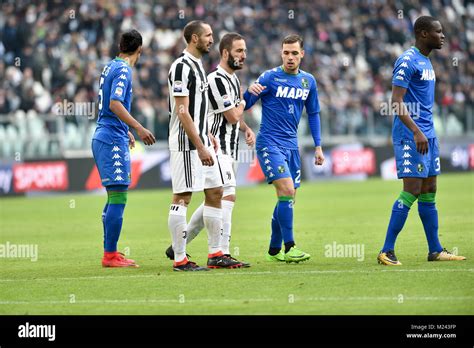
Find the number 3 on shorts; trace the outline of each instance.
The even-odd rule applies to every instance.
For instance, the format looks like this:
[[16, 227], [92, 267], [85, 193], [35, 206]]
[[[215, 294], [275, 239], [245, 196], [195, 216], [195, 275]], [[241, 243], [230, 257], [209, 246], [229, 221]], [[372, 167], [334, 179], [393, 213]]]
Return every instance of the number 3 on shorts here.
[[440, 159], [438, 156], [435, 160], [436, 166], [435, 171], [438, 172], [440, 171]]

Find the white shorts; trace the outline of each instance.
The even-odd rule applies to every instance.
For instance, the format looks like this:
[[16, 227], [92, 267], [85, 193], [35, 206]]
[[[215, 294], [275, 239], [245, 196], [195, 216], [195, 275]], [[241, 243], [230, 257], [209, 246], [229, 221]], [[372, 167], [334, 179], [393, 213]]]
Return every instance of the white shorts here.
[[172, 187], [173, 193], [194, 192], [199, 192], [209, 188], [222, 187], [224, 183], [223, 174], [218, 163], [214, 149], [211, 147], [207, 148], [214, 160], [214, 165], [210, 167], [208, 166], [203, 166], [201, 161], [198, 156], [197, 150], [179, 151], [170, 151], [170, 162]]
[[223, 187], [236, 187], [236, 178], [237, 162], [230, 155], [226, 155], [222, 154], [221, 150], [219, 149], [217, 156], [220, 167], [222, 171], [224, 184]]

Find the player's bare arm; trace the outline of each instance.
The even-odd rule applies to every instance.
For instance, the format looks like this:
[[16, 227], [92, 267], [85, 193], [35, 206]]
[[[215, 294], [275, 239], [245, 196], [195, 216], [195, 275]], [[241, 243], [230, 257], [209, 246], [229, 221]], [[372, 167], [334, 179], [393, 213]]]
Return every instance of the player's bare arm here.
[[255, 145], [256, 138], [255, 134], [251, 128], [247, 125], [243, 119], [243, 114], [242, 117], [240, 120], [240, 131], [244, 132], [245, 136], [245, 141], [247, 145], [252, 147], [253, 146]]
[[153, 134], [149, 130], [145, 128], [134, 118], [130, 114], [120, 101], [116, 100], [111, 100], [109, 107], [112, 112], [121, 120], [125, 123], [131, 127], [136, 130], [137, 134], [144, 143], [146, 145], [150, 145], [155, 144], [156, 140]]
[[397, 110], [397, 114], [404, 125], [410, 129], [413, 133], [415, 144], [416, 142], [417, 151], [422, 154], [426, 154], [428, 151], [428, 140], [410, 116], [410, 114], [406, 106], [403, 101], [403, 98], [407, 90], [405, 88], [393, 85], [392, 88], [392, 108]]
[[208, 166], [212, 166], [214, 163], [213, 159], [210, 153], [202, 142], [195, 128], [194, 123], [188, 110], [189, 106], [189, 96], [180, 96], [178, 97], [174, 97], [175, 99], [178, 117], [188, 137], [194, 145], [198, 151], [198, 155], [203, 165]]
[[231, 124], [235, 124], [241, 120], [246, 104], [245, 100], [241, 100], [239, 104], [233, 108], [228, 110], [223, 113], [227, 121]]

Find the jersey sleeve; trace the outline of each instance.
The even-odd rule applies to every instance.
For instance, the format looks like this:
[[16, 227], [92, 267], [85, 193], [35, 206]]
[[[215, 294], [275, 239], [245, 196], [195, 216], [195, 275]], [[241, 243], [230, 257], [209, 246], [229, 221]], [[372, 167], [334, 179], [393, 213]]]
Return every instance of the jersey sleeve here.
[[218, 113], [222, 113], [233, 108], [235, 106], [233, 102], [234, 98], [228, 81], [220, 76], [215, 75], [209, 79], [209, 98], [215, 112]]
[[181, 62], [176, 64], [174, 68], [170, 71], [170, 77], [171, 89], [170, 93], [172, 97], [185, 96], [189, 96], [188, 81], [189, 83], [189, 76], [191, 73], [191, 68], [186, 64]]
[[316, 81], [313, 76], [312, 83], [308, 97], [305, 102], [306, 112], [307, 110], [309, 126], [314, 143], [315, 146], [321, 146], [321, 127], [319, 114], [320, 110], [319, 99], [318, 101], [317, 85]]
[[247, 90], [244, 94], [244, 99], [246, 103], [245, 109], [243, 110], [247, 110], [251, 108], [260, 98], [269, 93], [271, 80], [270, 77], [271, 72], [269, 71], [265, 71], [267, 72], [262, 73], [259, 77], [255, 82], [261, 84], [261, 85], [267, 87], [257, 96], [256, 96], [252, 94]]
[[117, 100], [124, 104], [126, 95], [132, 80], [132, 72], [131, 68], [127, 66], [120, 67], [122, 68], [116, 70], [115, 76], [111, 84], [110, 99], [113, 100]]
[[395, 62], [392, 79], [392, 85], [398, 86], [407, 89], [414, 74], [415, 70], [412, 59], [414, 59], [408, 54], [404, 54]]
[[312, 115], [320, 112], [320, 107], [318, 98], [317, 85], [316, 81], [313, 76], [312, 80], [312, 83], [308, 97], [305, 102], [306, 112], [307, 110], [308, 115]]

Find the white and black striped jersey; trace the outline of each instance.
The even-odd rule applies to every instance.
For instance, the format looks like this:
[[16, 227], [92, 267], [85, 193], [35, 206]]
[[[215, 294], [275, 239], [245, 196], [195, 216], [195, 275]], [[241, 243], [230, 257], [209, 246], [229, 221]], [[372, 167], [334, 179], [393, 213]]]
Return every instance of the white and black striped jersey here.
[[231, 74], [227, 73], [219, 64], [216, 69], [208, 75], [209, 87], [209, 97], [210, 105], [209, 109], [208, 120], [210, 131], [220, 143], [220, 147], [223, 153], [232, 156], [236, 161], [238, 158], [238, 147], [240, 122], [233, 125], [228, 123], [223, 113], [228, 110], [240, 104], [240, 81], [235, 73]]
[[185, 50], [172, 64], [168, 76], [169, 100], [169, 147], [170, 151], [178, 151], [195, 150], [196, 148], [188, 138], [177, 114], [175, 99], [176, 96], [189, 96], [189, 111], [201, 140], [205, 146], [210, 146], [207, 117], [209, 101], [208, 100], [208, 84], [206, 75], [201, 60], [193, 56]]

